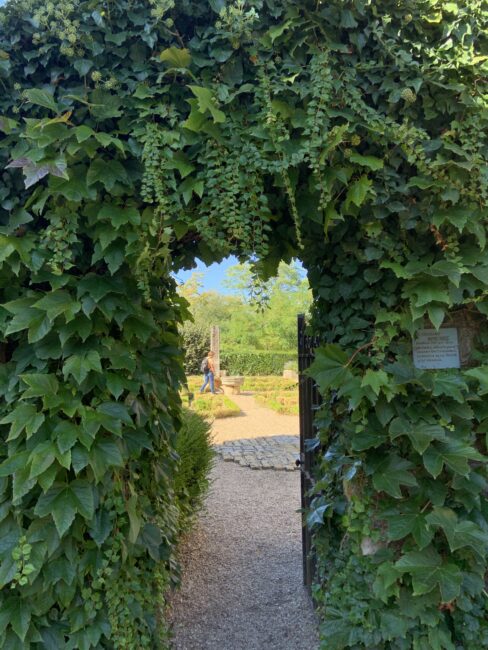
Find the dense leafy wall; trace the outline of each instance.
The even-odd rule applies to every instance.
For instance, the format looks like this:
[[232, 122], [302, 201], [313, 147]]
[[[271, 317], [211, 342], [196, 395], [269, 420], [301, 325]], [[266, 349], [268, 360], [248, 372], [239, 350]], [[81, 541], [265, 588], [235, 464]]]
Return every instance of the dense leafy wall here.
[[[486, 4], [460, 3], [408, 3], [411, 15], [401, 5], [380, 20], [361, 23], [361, 12], [349, 16], [349, 28], [364, 25], [362, 35], [341, 33], [356, 64], [355, 93], [369, 104], [360, 109], [355, 100], [345, 101], [339, 112], [355, 125], [357, 149], [348, 144], [327, 173], [331, 177], [352, 173], [351, 162], [361, 161], [369, 171], [343, 192], [335, 184], [337, 226], [329, 230], [326, 256], [322, 243], [306, 240], [305, 257], [315, 295], [315, 328], [329, 344], [320, 349], [312, 372], [325, 396], [324, 408], [318, 418], [320, 452], [314, 504], [308, 520], [315, 531], [319, 575], [315, 593], [321, 611], [324, 646], [330, 650], [346, 648], [474, 650], [488, 645], [487, 572], [488, 524], [486, 456], [487, 448], [488, 330], [486, 224], [487, 213], [486, 32], [488, 14]], [[462, 370], [419, 371], [413, 367], [412, 339], [419, 328], [438, 328], [442, 325], [459, 329]], [[387, 135], [393, 118], [397, 123], [395, 134]]]
[[[106, 82], [120, 58], [122, 37], [114, 35], [92, 2], [83, 5], [16, 3], [7, 4], [0, 28], [0, 129], [3, 135], [0, 144], [0, 270], [2, 363], [0, 367], [1, 415], [1, 564], [0, 647], [5, 648], [148, 648], [164, 642], [164, 627], [160, 618], [161, 591], [170, 582], [170, 560], [180, 518], [173, 496], [175, 426], [179, 418], [178, 387], [183, 376], [177, 329], [182, 310], [169, 277], [150, 278], [136, 271], [145, 252], [144, 232], [151, 229], [152, 213], [140, 202], [141, 147], [134, 133], [139, 124]], [[125, 72], [135, 89], [147, 46], [141, 40], [140, 14], [133, 13], [131, 27], [136, 34]], [[95, 81], [104, 60], [104, 83]], [[142, 34], [150, 40], [157, 38], [150, 29]]]
[[[185, 314], [168, 277], [170, 266], [190, 264], [196, 254], [210, 262], [230, 252], [257, 260], [256, 268], [263, 276], [297, 253], [308, 267], [318, 306], [316, 323], [331, 343], [317, 358], [317, 380], [334, 402], [323, 418], [323, 456], [311, 524], [334, 533], [316, 537], [324, 560], [317, 595], [326, 604], [324, 632], [328, 648], [477, 648], [486, 645], [483, 611], [486, 536], [484, 391], [487, 385], [485, 360], [486, 270], [486, 6], [484, 2], [393, 1], [239, 0], [62, 1], [12, 0], [0, 11], [0, 165], [2, 385], [2, 585], [1, 639], [5, 648], [152, 647], [156, 644], [153, 600], [173, 541], [176, 516], [172, 503], [173, 437], [178, 414], [177, 390], [181, 364], [175, 325]], [[410, 362], [410, 336], [428, 318], [436, 328], [455, 310], [463, 309], [477, 337], [474, 367], [461, 373], [415, 373]], [[376, 549], [377, 537], [389, 543]]]

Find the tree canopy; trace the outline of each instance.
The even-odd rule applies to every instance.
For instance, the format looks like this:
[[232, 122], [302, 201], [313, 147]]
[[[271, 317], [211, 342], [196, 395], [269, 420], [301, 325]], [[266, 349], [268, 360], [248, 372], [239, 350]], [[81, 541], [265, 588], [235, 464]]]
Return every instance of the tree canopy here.
[[[215, 291], [202, 291], [199, 282], [199, 274], [193, 274], [179, 289], [179, 293], [189, 301], [189, 308], [196, 325], [203, 331], [208, 330], [211, 325], [219, 325], [221, 332], [221, 345], [223, 349], [234, 350], [238, 348], [249, 351], [256, 350], [292, 351], [296, 346], [297, 313], [307, 313], [311, 305], [311, 294], [306, 277], [297, 265], [280, 264], [277, 275], [256, 285], [256, 280], [250, 264], [229, 267], [222, 281], [230, 293], [226, 294]], [[258, 289], [260, 296], [255, 296]]]

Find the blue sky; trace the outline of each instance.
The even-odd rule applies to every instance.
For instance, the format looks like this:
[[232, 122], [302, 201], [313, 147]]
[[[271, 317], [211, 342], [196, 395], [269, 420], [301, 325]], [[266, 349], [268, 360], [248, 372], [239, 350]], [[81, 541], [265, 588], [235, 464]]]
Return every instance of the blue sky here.
[[[175, 277], [180, 284], [187, 281], [194, 272], [204, 273], [201, 279], [202, 285], [202, 291], [216, 291], [223, 294], [230, 294], [236, 292], [223, 285], [223, 281], [227, 270], [232, 266], [239, 264], [238, 259], [232, 255], [220, 263], [215, 263], [209, 266], [200, 260], [196, 260], [197, 265], [194, 269], [186, 271], [182, 270], [175, 274]], [[304, 277], [306, 273], [299, 261], [295, 260], [301, 269]]]
[[232, 256], [219, 263], [215, 263], [207, 267], [201, 260], [197, 260], [197, 267], [189, 271], [179, 271], [175, 276], [179, 282], [184, 282], [195, 272], [203, 272], [204, 276], [202, 280], [203, 284], [203, 290], [206, 291], [212, 290], [227, 294], [231, 291], [222, 285], [226, 270], [230, 267], [238, 264], [238, 259]]

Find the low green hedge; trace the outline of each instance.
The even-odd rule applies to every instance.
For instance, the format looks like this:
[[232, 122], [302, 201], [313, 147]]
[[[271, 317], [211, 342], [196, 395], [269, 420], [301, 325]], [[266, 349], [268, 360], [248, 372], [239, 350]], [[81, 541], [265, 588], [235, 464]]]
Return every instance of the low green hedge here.
[[194, 411], [184, 408], [182, 415], [183, 424], [177, 435], [175, 449], [179, 457], [178, 469], [176, 474], [174, 488], [180, 512], [180, 525], [183, 530], [188, 527], [201, 506], [209, 486], [209, 476], [214, 460], [215, 454], [211, 441], [211, 425], [206, 419]]
[[243, 375], [247, 376], [268, 375], [281, 375], [286, 363], [295, 359], [297, 355], [297, 351], [258, 351], [254, 350], [248, 351], [244, 350], [234, 351], [222, 351], [220, 355], [220, 362], [221, 368], [227, 371], [231, 375]]

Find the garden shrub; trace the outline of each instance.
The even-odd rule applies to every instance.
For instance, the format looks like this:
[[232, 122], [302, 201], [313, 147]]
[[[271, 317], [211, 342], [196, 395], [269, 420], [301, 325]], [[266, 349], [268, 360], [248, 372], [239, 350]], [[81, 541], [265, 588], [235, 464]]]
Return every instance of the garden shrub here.
[[182, 343], [185, 357], [184, 366], [186, 375], [201, 373], [200, 368], [203, 358], [207, 355], [210, 348], [210, 336], [209, 327], [202, 327], [201, 325], [191, 322], [186, 322], [181, 329]]
[[209, 475], [214, 461], [215, 455], [212, 445], [211, 426], [207, 420], [196, 412], [189, 409], [184, 409], [182, 415], [182, 425], [176, 437], [175, 450], [179, 458], [174, 486], [175, 493], [182, 516], [182, 528], [187, 528], [202, 505], [209, 486]]
[[249, 375], [253, 376], [270, 375], [282, 375], [285, 364], [296, 355], [296, 351], [279, 351], [237, 350], [233, 351], [227, 350], [221, 351], [220, 360], [221, 368], [227, 371], [229, 375]]

